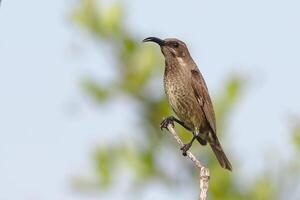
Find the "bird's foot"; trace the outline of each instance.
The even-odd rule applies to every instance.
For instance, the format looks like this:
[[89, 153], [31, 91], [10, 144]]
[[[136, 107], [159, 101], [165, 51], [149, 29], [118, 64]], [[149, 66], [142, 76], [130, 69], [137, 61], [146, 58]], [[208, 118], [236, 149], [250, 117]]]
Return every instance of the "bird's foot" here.
[[187, 151], [191, 148], [192, 144], [191, 142], [188, 143], [183, 145], [180, 149], [181, 151], [182, 149], [182, 154], [183, 156], [187, 156]]
[[163, 130], [164, 128], [168, 130], [168, 128], [167, 128], [169, 124], [171, 124], [173, 128], [175, 126], [174, 123], [174, 118], [175, 117], [171, 116], [169, 117], [168, 117], [164, 119], [163, 120], [160, 124], [160, 129]]

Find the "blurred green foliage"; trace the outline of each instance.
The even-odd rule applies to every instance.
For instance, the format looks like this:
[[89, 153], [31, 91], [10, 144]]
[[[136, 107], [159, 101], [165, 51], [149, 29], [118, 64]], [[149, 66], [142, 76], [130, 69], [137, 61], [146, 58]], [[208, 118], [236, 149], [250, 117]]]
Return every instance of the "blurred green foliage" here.
[[[121, 165], [130, 171], [133, 177], [133, 185], [139, 184], [139, 188], [146, 186], [148, 182], [155, 178], [175, 188], [187, 179], [195, 183], [195, 190], [198, 190], [198, 173], [188, 160], [177, 167], [186, 170], [188, 178], [182, 179], [169, 174], [167, 169], [157, 161], [161, 155], [161, 146], [175, 153], [177, 160], [182, 156], [177, 145], [174, 145], [169, 137], [165, 137], [165, 133], [160, 135], [159, 124], [163, 118], [172, 114], [164, 94], [153, 95], [148, 85], [158, 76], [162, 78], [163, 60], [159, 50], [150, 45], [141, 45], [141, 39], [134, 34], [125, 26], [123, 8], [117, 3], [104, 7], [96, 0], [81, 0], [79, 5], [75, 8], [72, 16], [73, 20], [101, 42], [111, 46], [116, 65], [108, 67], [114, 67], [118, 76], [107, 85], [88, 77], [82, 81], [82, 86], [90, 97], [100, 104], [123, 95], [128, 96], [133, 104], [139, 105], [138, 115], [143, 129], [139, 134], [144, 136], [143, 144], [136, 143], [132, 145], [132, 140], [127, 140], [115, 145], [108, 145], [97, 149], [94, 157], [95, 161], [96, 181], [90, 181], [83, 178], [77, 180], [76, 184], [79, 188], [92, 187], [102, 190], [109, 187], [114, 187], [113, 180]], [[260, 200], [273, 199], [279, 194], [278, 187], [270, 177], [266, 176], [258, 177], [256, 181], [245, 189], [239, 187], [235, 180], [243, 178], [234, 173], [227, 172], [221, 168], [211, 153], [203, 148], [199, 152], [199, 147], [193, 147], [193, 151], [206, 160], [211, 172], [211, 180], [209, 190], [210, 199], [236, 200], [253, 199]], [[226, 133], [226, 125], [230, 112], [239, 100], [245, 87], [245, 79], [237, 75], [233, 75], [228, 78], [215, 101], [218, 129], [219, 134]], [[185, 130], [177, 126], [181, 137], [185, 140], [191, 137]], [[294, 140], [298, 147], [300, 146], [300, 132], [298, 128], [294, 135]], [[233, 162], [234, 170], [239, 167]], [[232, 155], [228, 157], [233, 161]]]
[[292, 140], [298, 150], [300, 150], [300, 122], [298, 123], [296, 123], [293, 128], [294, 129], [293, 132], [294, 132]]

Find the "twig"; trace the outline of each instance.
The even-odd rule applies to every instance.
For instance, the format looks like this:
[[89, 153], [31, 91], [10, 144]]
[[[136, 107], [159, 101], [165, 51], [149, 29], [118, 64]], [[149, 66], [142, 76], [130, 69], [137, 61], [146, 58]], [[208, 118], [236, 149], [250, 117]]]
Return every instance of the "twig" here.
[[[206, 200], [207, 198], [207, 194], [209, 183], [209, 169], [203, 166], [197, 158], [189, 151], [187, 151], [187, 158], [188, 156], [199, 170], [200, 172], [200, 190], [199, 199], [202, 200]], [[167, 127], [168, 130], [176, 140], [178, 144], [182, 147], [184, 145], [182, 141], [179, 137], [174, 128], [172, 124], [169, 124]]]

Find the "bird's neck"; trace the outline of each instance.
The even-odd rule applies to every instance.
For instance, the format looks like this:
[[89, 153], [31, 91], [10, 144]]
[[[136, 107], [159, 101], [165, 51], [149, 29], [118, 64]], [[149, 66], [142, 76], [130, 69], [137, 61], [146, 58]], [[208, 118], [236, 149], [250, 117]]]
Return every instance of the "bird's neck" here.
[[183, 70], [181, 69], [188, 70], [192, 70], [196, 68], [197, 68], [196, 64], [190, 56], [188, 57], [178, 57], [166, 58], [165, 61], [166, 68], [169, 68], [173, 70]]

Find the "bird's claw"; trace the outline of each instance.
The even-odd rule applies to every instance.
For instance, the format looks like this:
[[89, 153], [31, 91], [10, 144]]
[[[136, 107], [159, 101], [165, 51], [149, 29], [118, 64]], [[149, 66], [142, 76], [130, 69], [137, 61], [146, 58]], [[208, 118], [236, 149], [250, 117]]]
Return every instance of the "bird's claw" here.
[[179, 149], [182, 150], [182, 154], [183, 156], [187, 156], [187, 151], [191, 148], [192, 144], [190, 143], [186, 143], [188, 144], [185, 144]]
[[175, 125], [174, 124], [174, 120], [170, 117], [165, 118], [163, 121], [162, 121], [160, 125], [160, 129], [163, 130], [164, 128], [168, 130], [168, 128], [167, 128], [169, 124], [171, 124], [173, 128]]

